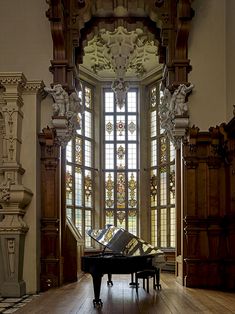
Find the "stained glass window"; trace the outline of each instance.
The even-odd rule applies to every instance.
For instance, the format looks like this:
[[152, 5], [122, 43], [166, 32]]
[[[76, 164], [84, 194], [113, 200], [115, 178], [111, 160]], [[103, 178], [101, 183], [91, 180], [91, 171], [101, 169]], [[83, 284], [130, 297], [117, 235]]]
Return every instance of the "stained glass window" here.
[[91, 247], [91, 238], [87, 236], [85, 230], [91, 228], [93, 220], [94, 204], [94, 160], [93, 156], [94, 152], [94, 131], [93, 120], [94, 116], [93, 109], [93, 88], [87, 84], [82, 83], [80, 92], [79, 93], [83, 108], [83, 112], [81, 125], [81, 129], [77, 130], [76, 134], [68, 144], [66, 148], [66, 215], [74, 224], [85, 238], [85, 247]]
[[150, 189], [151, 233], [151, 241], [154, 246], [165, 248], [174, 248], [175, 246], [175, 188], [175, 151], [174, 147], [166, 136], [163, 129], [160, 126], [158, 113], [158, 109], [160, 98], [159, 85], [157, 84], [150, 88], [150, 125], [149, 129], [150, 137], [150, 152], [151, 156], [150, 161]]
[[105, 206], [104, 215], [106, 224], [110, 223], [123, 228], [136, 235], [138, 234], [138, 169], [139, 165], [138, 156], [138, 116], [137, 89], [130, 89], [127, 94], [126, 100], [124, 106], [120, 109], [116, 104], [114, 94], [111, 90], [104, 90], [104, 151], [104, 187], [105, 191], [104, 195], [105, 199], [104, 202]]

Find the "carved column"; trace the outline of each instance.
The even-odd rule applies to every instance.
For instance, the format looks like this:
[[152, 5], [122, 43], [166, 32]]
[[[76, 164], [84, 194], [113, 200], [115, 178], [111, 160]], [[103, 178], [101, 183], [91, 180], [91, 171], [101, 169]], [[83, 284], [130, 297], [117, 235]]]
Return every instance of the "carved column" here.
[[41, 147], [41, 195], [42, 193], [41, 231], [41, 290], [44, 291], [50, 288], [60, 286], [62, 282], [62, 268], [61, 245], [61, 235], [60, 198], [60, 146], [55, 136], [55, 131], [46, 127], [40, 135], [39, 133], [39, 140]]
[[3, 100], [0, 110], [4, 120], [5, 130], [2, 142], [3, 159], [0, 168], [3, 180], [0, 184], [0, 202], [1, 206], [0, 211], [4, 218], [0, 223], [0, 247], [2, 252], [4, 279], [1, 288], [1, 295], [7, 297], [19, 297], [25, 294], [26, 290], [25, 282], [22, 277], [23, 271], [24, 245], [25, 235], [29, 228], [24, 221], [23, 217], [26, 211], [26, 206], [30, 203], [32, 196], [32, 192], [27, 188], [22, 185], [22, 176], [25, 172], [20, 163], [20, 156], [22, 140], [21, 139], [23, 113], [21, 109], [23, 105], [22, 94], [26, 79], [22, 73], [0, 73], [0, 83], [4, 89], [2, 98]]

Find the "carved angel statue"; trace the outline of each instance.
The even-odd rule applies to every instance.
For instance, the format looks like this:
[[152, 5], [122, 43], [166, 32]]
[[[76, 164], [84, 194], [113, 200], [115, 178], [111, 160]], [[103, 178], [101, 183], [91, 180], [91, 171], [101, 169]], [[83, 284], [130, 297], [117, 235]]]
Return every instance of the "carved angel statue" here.
[[68, 94], [63, 88], [61, 84], [56, 84], [58, 85], [54, 85], [53, 88], [49, 88], [45, 87], [44, 90], [50, 94], [53, 98], [54, 99], [54, 103], [52, 107], [53, 109], [53, 116], [65, 116], [69, 108], [69, 98]]
[[184, 100], [186, 100], [186, 95], [193, 89], [194, 85], [192, 84], [189, 85], [191, 86], [187, 86], [184, 84], [180, 84], [179, 86], [174, 92], [171, 98], [170, 103], [170, 110], [174, 112], [175, 115], [179, 115], [181, 116], [185, 115], [188, 111], [188, 103]]
[[83, 108], [81, 102], [81, 100], [76, 92], [72, 92], [69, 96], [69, 110], [68, 110], [66, 115], [70, 122], [71, 123], [72, 123], [75, 129], [81, 129], [81, 115], [83, 112]]

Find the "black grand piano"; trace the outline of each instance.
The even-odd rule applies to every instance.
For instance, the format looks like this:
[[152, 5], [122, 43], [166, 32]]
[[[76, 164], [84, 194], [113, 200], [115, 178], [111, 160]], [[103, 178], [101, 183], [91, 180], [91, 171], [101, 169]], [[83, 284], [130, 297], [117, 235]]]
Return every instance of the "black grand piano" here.
[[86, 272], [91, 274], [93, 279], [94, 294], [95, 298], [93, 301], [94, 306], [102, 306], [102, 302], [100, 298], [100, 290], [102, 277], [104, 274], [108, 274], [108, 278], [107, 285], [113, 285], [111, 275], [114, 274], [132, 274], [132, 282], [129, 284], [136, 284], [133, 281], [133, 274], [143, 270], [150, 269], [156, 270], [157, 283], [156, 285], [159, 290], [160, 286], [159, 279], [160, 281], [160, 269], [165, 262], [164, 254], [161, 250], [157, 249], [124, 229], [109, 225], [103, 229], [86, 231], [90, 236], [99, 243], [103, 245], [104, 248], [102, 253], [94, 255], [82, 256], [81, 265], [82, 271]]

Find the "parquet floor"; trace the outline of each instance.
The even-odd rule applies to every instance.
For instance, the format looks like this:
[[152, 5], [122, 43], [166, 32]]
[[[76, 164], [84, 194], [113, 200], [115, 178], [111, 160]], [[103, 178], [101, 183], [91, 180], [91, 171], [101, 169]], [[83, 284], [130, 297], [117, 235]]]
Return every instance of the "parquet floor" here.
[[168, 314], [170, 313], [175, 314], [208, 313], [219, 314], [235, 313], [235, 293], [199, 289], [185, 288], [176, 283], [173, 274], [165, 273], [161, 273], [161, 280], [162, 289], [158, 291], [152, 290], [152, 284], [150, 281], [150, 291], [148, 294], [142, 287], [142, 281], [137, 295], [134, 288], [129, 287], [130, 276], [126, 275], [113, 275], [114, 285], [111, 287], [106, 285], [106, 275], [102, 278], [101, 297], [103, 304], [103, 308], [94, 308], [92, 303], [93, 297], [93, 287], [91, 277], [87, 274], [78, 282], [66, 285], [58, 289], [54, 289], [41, 294], [23, 307], [14, 312], [18, 314], [70, 314], [68, 313], [87, 314], [99, 313], [108, 314]]

